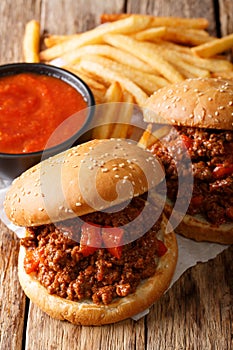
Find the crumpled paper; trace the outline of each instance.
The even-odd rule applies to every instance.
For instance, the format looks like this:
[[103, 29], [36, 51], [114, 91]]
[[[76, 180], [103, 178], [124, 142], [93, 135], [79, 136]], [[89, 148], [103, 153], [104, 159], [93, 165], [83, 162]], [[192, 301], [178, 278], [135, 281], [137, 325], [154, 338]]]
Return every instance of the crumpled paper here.
[[[177, 234], [178, 249], [179, 253], [177, 265], [176, 270], [170, 285], [169, 288], [174, 284], [187, 269], [195, 265], [199, 262], [206, 262], [209, 260], [214, 258], [229, 246], [215, 243], [203, 242], [197, 242], [178, 235]], [[4, 199], [10, 183], [6, 181], [2, 181], [1, 185], [2, 189], [0, 189], [0, 218], [5, 225], [17, 235], [17, 237], [22, 238], [24, 235], [24, 228], [16, 226], [12, 223], [9, 220], [6, 216], [3, 206]], [[143, 317], [150, 312], [148, 308], [141, 313], [131, 318], [137, 321]]]

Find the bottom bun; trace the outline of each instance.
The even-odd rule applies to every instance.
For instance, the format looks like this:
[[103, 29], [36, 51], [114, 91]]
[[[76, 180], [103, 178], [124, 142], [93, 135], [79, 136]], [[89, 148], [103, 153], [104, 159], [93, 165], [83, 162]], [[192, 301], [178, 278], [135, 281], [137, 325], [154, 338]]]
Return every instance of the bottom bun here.
[[[41, 285], [33, 274], [26, 274], [24, 267], [25, 248], [21, 246], [19, 254], [18, 269], [19, 281], [25, 293], [33, 303], [39, 306], [39, 308], [55, 319], [66, 320], [74, 324], [83, 325], [102, 325], [117, 322], [133, 316], [143, 311], [150, 306], [164, 294], [170, 283], [175, 270], [178, 253], [176, 237], [174, 233], [172, 232], [164, 234], [164, 242], [168, 250], [159, 260], [156, 272], [153, 277], [144, 280], [138, 287], [135, 293], [129, 294], [128, 296], [116, 299], [108, 305], [100, 305], [94, 304], [91, 300], [77, 301], [71, 301], [58, 296], [49, 294], [46, 288]], [[165, 232], [167, 220], [163, 220], [161, 229]]]
[[[206, 220], [203, 216], [199, 215], [192, 216], [187, 213], [179, 224], [175, 229], [175, 232], [189, 238], [193, 239], [197, 241], [205, 241], [218, 243], [225, 244], [233, 244], [233, 223], [227, 223], [217, 226], [212, 224]], [[166, 204], [165, 212], [169, 217], [173, 209], [171, 204]]]

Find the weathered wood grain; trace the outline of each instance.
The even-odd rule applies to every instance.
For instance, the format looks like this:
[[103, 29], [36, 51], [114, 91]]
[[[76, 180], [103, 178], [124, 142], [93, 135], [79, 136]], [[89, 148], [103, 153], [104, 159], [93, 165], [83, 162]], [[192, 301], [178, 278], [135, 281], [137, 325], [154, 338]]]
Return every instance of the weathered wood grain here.
[[[232, 294], [233, 296], [232, 267], [233, 247], [228, 249], [215, 259], [207, 263], [198, 265], [188, 270], [165, 295], [162, 299], [153, 306], [149, 315], [137, 322], [127, 320], [118, 324], [100, 327], [78, 327], [68, 323], [54, 320], [39, 310], [36, 306], [31, 304], [29, 309], [28, 322], [24, 319], [25, 303], [25, 298], [18, 282], [17, 273], [17, 267], [18, 239], [0, 222], [0, 276], [1, 280], [0, 291], [0, 350], [10, 349], [15, 350], [22, 349], [23, 328], [24, 320], [26, 327], [26, 350], [62, 350], [70, 349], [117, 350], [125, 349], [150, 350], [176, 349], [181, 350], [230, 350], [233, 346]], [[209, 30], [211, 34], [221, 33], [222, 35], [233, 32], [233, 4], [231, 0], [219, 0], [219, 7], [211, 0], [199, 0], [195, 1], [181, 0], [176, 2], [169, 0], [130, 0], [126, 1], [120, 0], [33, 0], [1, 0], [0, 5], [0, 28], [1, 32], [0, 49], [0, 64], [22, 60], [22, 50], [21, 46], [24, 27], [27, 21], [33, 18], [40, 20], [42, 31], [59, 34], [67, 34], [92, 28], [99, 23], [99, 17], [102, 12], [138, 12], [165, 16], [206, 17], [210, 22]], [[214, 21], [218, 13], [214, 11], [219, 8], [221, 28], [217, 28], [218, 22]]]
[[203, 0], [187, 1], [183, 0], [179, 1], [168, 0], [160, 1], [153, 1], [149, 0], [141, 1], [127, 0], [127, 12], [134, 13], [141, 13], [150, 14], [158, 16], [170, 16], [191, 17], [204, 17], [208, 19], [209, 23], [209, 32], [214, 35], [216, 32], [215, 14], [214, 11], [213, 2], [208, 0]]
[[25, 301], [25, 297], [19, 284], [17, 272], [17, 264], [19, 241], [12, 232], [7, 229], [4, 224], [0, 222], [0, 349], [3, 350], [20, 350], [22, 347], [22, 340], [24, 323]]

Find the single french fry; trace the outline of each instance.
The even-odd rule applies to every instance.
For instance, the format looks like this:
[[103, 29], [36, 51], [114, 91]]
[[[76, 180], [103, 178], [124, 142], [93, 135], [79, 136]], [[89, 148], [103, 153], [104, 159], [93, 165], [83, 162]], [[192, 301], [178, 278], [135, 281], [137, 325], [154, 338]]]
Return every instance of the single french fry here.
[[25, 31], [23, 39], [23, 53], [24, 61], [27, 62], [32, 63], [36, 63], [40, 62], [39, 54], [40, 38], [40, 24], [39, 22], [35, 20], [31, 20], [26, 24]]
[[129, 132], [130, 126], [130, 122], [132, 117], [134, 105], [133, 104], [134, 100], [132, 95], [128, 91], [124, 91], [123, 94], [123, 102], [120, 107], [119, 116], [115, 125], [112, 131], [111, 137], [116, 138], [127, 138]]
[[139, 140], [138, 145], [143, 148], [149, 148], [154, 144], [160, 140], [166, 135], [168, 134], [171, 128], [171, 126], [169, 125], [167, 125], [160, 127], [154, 131], [152, 133], [152, 124], [149, 124]]
[[71, 39], [72, 38], [76, 37], [80, 34], [73, 34], [69, 35], [49, 35], [44, 38], [44, 41], [43, 41], [47, 49], [53, 46], [61, 43]]
[[215, 55], [226, 51], [229, 49], [233, 48], [233, 34], [231, 34], [218, 39], [216, 39], [198, 46], [192, 48], [192, 52], [197, 55], [204, 58], [207, 58], [215, 56]]
[[108, 22], [112, 22], [125, 18], [130, 17], [130, 14], [125, 13], [121, 13], [117, 14], [118, 13], [112, 14], [104, 13], [102, 14], [101, 14], [100, 18], [100, 22], [103, 24]]
[[90, 72], [104, 81], [106, 81], [109, 83], [116, 81], [117, 81], [121, 84], [122, 88], [126, 90], [132, 94], [135, 99], [136, 103], [141, 106], [144, 105], [145, 102], [148, 97], [148, 95], [138, 86], [130, 80], [123, 75], [119, 73], [113, 71], [108, 68], [106, 68], [100, 64], [91, 61], [85, 60], [84, 62], [84, 60], [80, 62], [80, 67], [85, 70], [85, 71]]
[[232, 71], [233, 69], [233, 64], [229, 61], [225, 59], [215, 58], [202, 58], [192, 54], [191, 50], [190, 49], [190, 53], [181, 52], [177, 52], [177, 56], [178, 56], [183, 60], [188, 62], [189, 63], [198, 67], [206, 69], [212, 72], [225, 71]]
[[[205, 29], [208, 27], [209, 23], [207, 19], [205, 18], [192, 18], [172, 17], [174, 16], [166, 17], [161, 17], [146, 15], [138, 15], [136, 16], [143, 17], [150, 17], [151, 19], [151, 27], [166, 26], [176, 27], [179, 26], [188, 28], [192, 28]], [[120, 19], [132, 16], [132, 14], [102, 14], [101, 17], [101, 23], [111, 22], [120, 20]]]
[[118, 34], [108, 34], [104, 36], [104, 40], [109, 44], [129, 52], [134, 52], [135, 56], [146, 62], [152, 66], [160, 74], [169, 81], [173, 83], [176, 82], [183, 81], [184, 78], [175, 67], [168, 62], [153, 48], [153, 44], [144, 42], [139, 42], [136, 40], [127, 36], [122, 35]]
[[134, 15], [126, 18], [115, 22], [106, 24], [107, 25], [97, 27], [93, 29], [83, 33], [76, 37], [63, 42], [45, 50], [40, 52], [40, 59], [43, 61], [48, 61], [60, 56], [69, 51], [85, 45], [92, 44], [98, 44], [102, 42], [102, 38], [104, 34], [111, 33], [118, 33], [127, 34], [139, 31], [145, 28], [149, 25], [150, 21], [150, 17], [141, 17]]
[[141, 137], [138, 142], [138, 146], [144, 149], [147, 149], [149, 146], [149, 140], [152, 134], [152, 124], [149, 124], [147, 127], [147, 128], [143, 133]]
[[215, 78], [217, 78], [228, 79], [233, 80], [233, 70], [229, 71], [225, 71], [213, 72], [211, 76]]
[[199, 30], [179, 27], [166, 27], [166, 30], [162, 38], [165, 40], [178, 43], [183, 44], [190, 46], [200, 45], [201, 44], [212, 41], [216, 38], [213, 37], [208, 35], [203, 35], [203, 33], [200, 34]]
[[110, 86], [107, 90], [105, 96], [104, 102], [106, 103], [102, 109], [101, 112], [101, 116], [98, 117], [98, 123], [100, 123], [101, 124], [96, 127], [95, 127], [92, 134], [93, 138], [103, 139], [110, 138], [113, 128], [113, 123], [115, 123], [117, 119], [119, 112], [119, 110], [120, 106], [113, 102], [120, 102], [122, 101], [122, 97], [123, 95], [121, 87], [119, 83], [115, 81]]
[[182, 52], [189, 54], [192, 54], [190, 50], [190, 47], [184, 45], [180, 45], [172, 42], [166, 41], [161, 38], [160, 39], [154, 40], [154, 43], [159, 45], [162, 48], [170, 49], [175, 51]]
[[136, 40], [143, 41], [151, 40], [152, 39], [156, 39], [164, 36], [166, 32], [166, 27], [164, 26], [162, 27], [155, 27], [146, 29], [137, 33], [133, 36]]

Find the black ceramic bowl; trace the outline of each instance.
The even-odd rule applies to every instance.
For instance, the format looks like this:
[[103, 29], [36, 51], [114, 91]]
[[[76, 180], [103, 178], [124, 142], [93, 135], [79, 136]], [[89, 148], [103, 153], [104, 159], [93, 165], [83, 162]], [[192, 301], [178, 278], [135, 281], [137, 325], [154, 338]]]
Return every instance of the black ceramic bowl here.
[[71, 137], [61, 143], [47, 149], [29, 153], [0, 153], [0, 178], [7, 179], [13, 179], [32, 166], [44, 159], [61, 152], [79, 143], [83, 142], [82, 137], [86, 132], [94, 114], [94, 107], [95, 103], [93, 95], [89, 88], [80, 78], [68, 71], [54, 66], [38, 63], [16, 63], [12, 64], [8, 64], [0, 66], [0, 78], [11, 75], [15, 75], [21, 73], [33, 73], [43, 75], [48, 75], [62, 80], [73, 87], [75, 89], [82, 95], [88, 107], [85, 109], [86, 115], [85, 121], [81, 127], [77, 128], [77, 132]]

